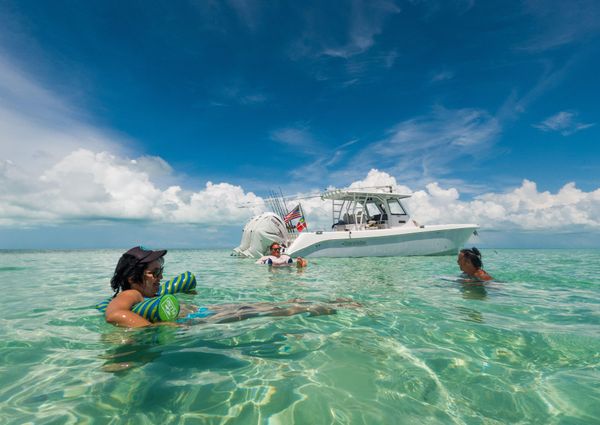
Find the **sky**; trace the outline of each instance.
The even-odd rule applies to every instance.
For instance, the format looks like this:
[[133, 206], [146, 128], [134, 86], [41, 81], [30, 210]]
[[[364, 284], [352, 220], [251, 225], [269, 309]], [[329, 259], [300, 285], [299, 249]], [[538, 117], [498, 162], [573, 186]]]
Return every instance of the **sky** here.
[[169, 248], [234, 248], [239, 242], [244, 224], [254, 215], [266, 210], [265, 200], [272, 191], [286, 194], [289, 210], [296, 204], [292, 197], [301, 198], [309, 229], [329, 228], [332, 206], [313, 196], [327, 189], [389, 185], [399, 192], [413, 195], [406, 203], [411, 215], [422, 224], [475, 223], [482, 227], [473, 245], [502, 248], [600, 248], [600, 3], [594, 0], [533, 1], [280, 1], [51, 1], [0, 1], [0, 249], [127, 248], [136, 244]]

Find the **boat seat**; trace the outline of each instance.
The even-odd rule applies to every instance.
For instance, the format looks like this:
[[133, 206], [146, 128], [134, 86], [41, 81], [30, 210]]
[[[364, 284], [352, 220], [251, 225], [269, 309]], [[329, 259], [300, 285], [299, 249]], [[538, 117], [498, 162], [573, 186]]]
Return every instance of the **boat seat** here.
[[388, 220], [388, 218], [387, 214], [383, 213], [385, 214], [379, 214], [372, 216], [372, 220], [376, 221], [377, 222], [381, 223], [387, 220]]

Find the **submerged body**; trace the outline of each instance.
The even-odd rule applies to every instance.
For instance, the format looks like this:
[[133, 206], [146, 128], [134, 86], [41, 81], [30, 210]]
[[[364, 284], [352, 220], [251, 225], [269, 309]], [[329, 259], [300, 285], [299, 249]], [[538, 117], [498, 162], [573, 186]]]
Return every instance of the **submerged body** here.
[[244, 304], [224, 304], [198, 308], [186, 306], [188, 310], [187, 314], [178, 321], [184, 323], [187, 321], [198, 321], [204, 323], [226, 323], [239, 321], [251, 318], [269, 316], [273, 317], [282, 316], [290, 316], [298, 314], [306, 313], [310, 316], [330, 315], [336, 313], [338, 307], [353, 308], [362, 306], [350, 299], [343, 298], [339, 298], [334, 300], [323, 303], [315, 303], [300, 299], [293, 299], [280, 303], [260, 302]]

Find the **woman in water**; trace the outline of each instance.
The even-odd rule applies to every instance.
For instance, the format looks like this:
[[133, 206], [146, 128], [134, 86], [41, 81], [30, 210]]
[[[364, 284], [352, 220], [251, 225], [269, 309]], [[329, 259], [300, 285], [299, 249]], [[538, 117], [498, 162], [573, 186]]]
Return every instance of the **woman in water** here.
[[131, 307], [147, 298], [155, 296], [159, 289], [163, 269], [165, 250], [147, 250], [141, 247], [134, 247], [122, 255], [118, 262], [111, 280], [111, 286], [115, 294], [106, 309], [105, 318], [107, 322], [124, 327], [136, 327], [149, 326], [151, 322], [131, 311]]
[[[152, 323], [131, 310], [132, 306], [148, 298], [156, 296], [160, 286], [166, 250], [148, 250], [141, 247], [134, 247], [122, 255], [117, 264], [114, 274], [111, 280], [111, 286], [115, 293], [106, 309], [105, 316], [106, 321], [115, 325], [125, 327], [139, 327], [148, 326]], [[259, 316], [288, 316], [301, 313], [308, 313], [312, 316], [334, 314], [336, 310], [328, 305], [310, 303], [300, 299], [295, 299], [285, 303], [259, 303], [219, 305], [202, 308], [190, 314], [189, 309], [184, 309], [183, 315], [190, 319], [200, 319], [204, 322], [219, 323], [237, 321]], [[348, 299], [337, 299], [332, 302], [337, 305], [359, 306]]]
[[482, 269], [483, 264], [481, 258], [482, 257], [480, 251], [474, 247], [470, 249], [462, 249], [459, 253], [457, 261], [458, 264], [465, 277], [477, 280], [478, 281], [488, 281], [494, 279], [486, 271]]

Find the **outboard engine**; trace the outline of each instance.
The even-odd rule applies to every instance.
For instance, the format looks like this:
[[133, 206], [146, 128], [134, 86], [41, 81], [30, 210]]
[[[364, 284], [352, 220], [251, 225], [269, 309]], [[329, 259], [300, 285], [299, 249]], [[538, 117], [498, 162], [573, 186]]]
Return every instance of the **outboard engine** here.
[[259, 258], [267, 252], [269, 247], [274, 241], [286, 246], [288, 245], [288, 232], [286, 226], [281, 218], [273, 212], [267, 212], [252, 218], [244, 227], [240, 246], [234, 249], [232, 255], [237, 256], [253, 258]]

